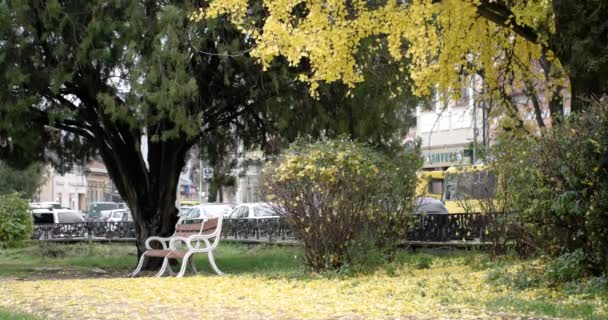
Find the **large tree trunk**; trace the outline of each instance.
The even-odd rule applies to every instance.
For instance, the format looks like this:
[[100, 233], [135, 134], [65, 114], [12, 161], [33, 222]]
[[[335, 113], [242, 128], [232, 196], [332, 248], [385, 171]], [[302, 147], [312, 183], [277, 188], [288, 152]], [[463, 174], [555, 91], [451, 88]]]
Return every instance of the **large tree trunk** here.
[[[145, 159], [140, 148], [140, 141], [141, 133], [130, 129], [122, 124], [116, 122], [115, 129], [119, 131], [120, 135], [107, 136], [102, 143], [98, 143], [99, 149], [109, 174], [122, 197], [130, 208], [135, 223], [138, 257], [145, 251], [145, 240], [151, 236], [169, 237], [173, 234], [178, 217], [178, 210], [176, 206], [176, 194], [180, 173], [185, 164], [188, 150], [195, 142], [194, 138], [183, 137], [166, 140], [148, 141], [148, 150]], [[160, 265], [161, 259], [148, 259], [143, 269], [155, 269]], [[155, 243], [159, 249], [160, 244]]]
[[[174, 227], [177, 220], [177, 210], [174, 205], [166, 208], [139, 208], [135, 205], [132, 211], [139, 210], [138, 216], [143, 216], [143, 219], [135, 219], [136, 242], [137, 250], [137, 256], [140, 257], [142, 253], [146, 250], [145, 245], [145, 240], [152, 236], [168, 237], [172, 235], [174, 231]], [[143, 268], [150, 269], [157, 268], [162, 261], [159, 259], [150, 259]], [[160, 244], [156, 242], [151, 244], [157, 248], [161, 248]], [[130, 203], [129, 207], [133, 207]]]

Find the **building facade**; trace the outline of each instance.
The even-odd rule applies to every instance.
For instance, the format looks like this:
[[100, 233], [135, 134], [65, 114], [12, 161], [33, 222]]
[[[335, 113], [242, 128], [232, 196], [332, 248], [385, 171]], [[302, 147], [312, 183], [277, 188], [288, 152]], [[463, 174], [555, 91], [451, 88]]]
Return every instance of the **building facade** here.
[[48, 170], [47, 178], [45, 182], [39, 189], [37, 200], [43, 202], [57, 202], [61, 204], [61, 206], [76, 210], [86, 211], [87, 202], [87, 180], [83, 172], [83, 167], [75, 167], [69, 172], [64, 174], [60, 174], [53, 168], [49, 166], [47, 170]]
[[36, 201], [45, 202], [58, 202], [62, 206], [75, 210], [86, 211], [89, 204], [95, 202], [120, 202], [121, 198], [111, 180], [103, 162], [94, 160], [90, 162], [85, 166], [76, 166], [66, 173], [62, 174], [58, 173], [55, 169], [50, 166], [47, 167], [47, 177], [44, 183], [40, 186]]
[[103, 162], [95, 160], [88, 163], [85, 169], [87, 184], [87, 203], [100, 202], [119, 202], [121, 199], [113, 183]]
[[465, 87], [461, 91], [461, 98], [456, 101], [443, 102], [436, 97], [428, 110], [418, 106], [416, 113], [416, 122], [415, 135], [421, 142], [421, 150], [424, 161], [423, 170], [444, 170], [448, 167], [456, 165], [465, 165], [473, 163], [474, 157], [472, 146], [475, 142], [479, 143], [483, 142], [484, 122], [484, 110], [474, 104], [473, 88]]

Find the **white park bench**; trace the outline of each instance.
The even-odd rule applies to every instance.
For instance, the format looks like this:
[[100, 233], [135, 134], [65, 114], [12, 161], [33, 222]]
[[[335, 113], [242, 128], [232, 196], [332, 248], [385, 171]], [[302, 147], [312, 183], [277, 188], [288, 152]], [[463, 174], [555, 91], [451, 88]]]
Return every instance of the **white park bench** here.
[[[194, 259], [190, 259], [193, 254], [198, 253], [207, 253], [209, 262], [214, 271], [219, 275], [223, 274], [216, 265], [212, 253], [219, 243], [222, 224], [222, 216], [216, 218], [202, 219], [202, 223], [190, 223], [194, 221], [180, 218], [176, 225], [176, 230], [173, 236], [164, 238], [154, 236], [147, 239], [145, 243], [146, 250], [141, 256], [137, 268], [129, 275], [133, 277], [140, 272], [146, 257], [156, 257], [163, 258], [163, 263], [160, 270], [155, 276], [159, 277], [163, 275], [168, 267], [171, 274], [174, 274], [169, 265], [169, 259], [182, 259], [180, 271], [178, 272], [177, 277], [183, 277], [189, 261], [193, 272], [198, 273], [194, 263]], [[161, 243], [162, 249], [154, 249], [150, 244], [154, 241]], [[185, 244], [185, 247], [177, 247], [181, 244]]]

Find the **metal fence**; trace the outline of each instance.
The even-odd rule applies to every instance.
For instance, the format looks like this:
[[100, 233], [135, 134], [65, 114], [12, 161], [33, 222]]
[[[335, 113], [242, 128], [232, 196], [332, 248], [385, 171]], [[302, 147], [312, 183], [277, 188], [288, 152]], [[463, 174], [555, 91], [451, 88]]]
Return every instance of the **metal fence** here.
[[86, 240], [109, 239], [126, 239], [135, 238], [135, 227], [133, 222], [83, 222], [79, 223], [64, 223], [38, 224], [34, 225], [34, 230], [32, 235], [32, 239], [37, 240], [61, 239], [66, 240]]
[[[428, 214], [412, 216], [413, 221], [408, 229], [404, 240], [409, 241], [434, 242], [465, 241], [475, 241], [484, 242], [488, 227], [492, 219], [492, 215], [474, 214], [461, 214], [439, 215]], [[116, 239], [127, 240], [135, 238], [135, 227], [133, 222], [85, 222], [81, 223], [71, 223], [41, 224], [35, 225], [32, 240], [112, 240]], [[262, 219], [224, 219], [222, 230], [222, 239], [272, 241], [297, 240], [296, 234], [291, 230], [285, 219], [281, 218], [266, 218]]]
[[494, 215], [476, 214], [450, 214], [448, 215], [434, 214], [415, 216], [411, 227], [406, 234], [406, 240], [412, 241], [435, 242], [460, 241], [476, 240], [482, 242], [486, 240], [489, 225], [494, 219]]

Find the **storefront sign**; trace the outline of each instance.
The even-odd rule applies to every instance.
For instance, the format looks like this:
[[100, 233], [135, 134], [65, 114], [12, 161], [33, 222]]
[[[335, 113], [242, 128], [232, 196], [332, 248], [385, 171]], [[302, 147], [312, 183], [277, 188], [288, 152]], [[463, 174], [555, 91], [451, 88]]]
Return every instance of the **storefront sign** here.
[[464, 149], [459, 151], [454, 151], [440, 152], [442, 151], [434, 152], [429, 152], [425, 153], [424, 158], [424, 167], [428, 167], [447, 166], [467, 164], [470, 163], [470, 157], [466, 155]]

